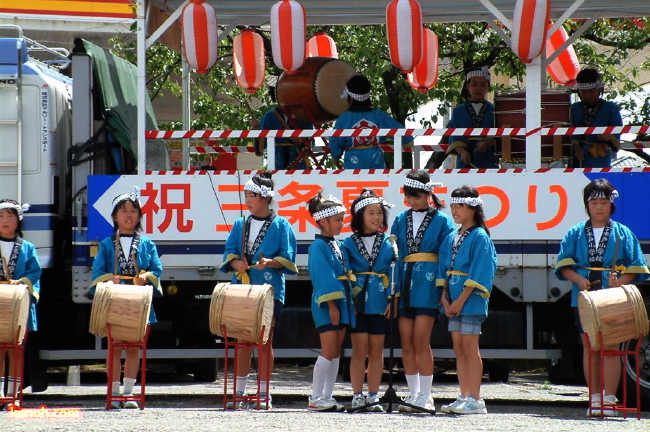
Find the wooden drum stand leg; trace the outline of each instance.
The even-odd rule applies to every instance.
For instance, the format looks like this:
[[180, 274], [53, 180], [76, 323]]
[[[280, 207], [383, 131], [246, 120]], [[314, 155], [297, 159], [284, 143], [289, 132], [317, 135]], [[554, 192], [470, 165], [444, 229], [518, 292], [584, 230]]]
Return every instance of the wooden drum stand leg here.
[[[107, 387], [106, 410], [110, 410], [113, 402], [122, 402], [133, 401], [138, 402], [140, 410], [145, 409], [146, 383], [146, 372], [147, 368], [146, 361], [147, 357], [146, 350], [147, 343], [150, 330], [150, 326], [148, 325], [142, 342], [115, 342], [111, 335], [111, 327], [107, 324], [108, 353], [107, 356]], [[141, 358], [141, 383], [139, 395], [113, 395], [112, 389], [113, 371], [115, 367], [121, 368], [121, 359], [118, 365], [115, 365], [113, 359], [115, 348], [136, 348], [140, 349], [142, 353]]]
[[[14, 407], [21, 407], [23, 400], [24, 372], [24, 352], [28, 334], [26, 331], [22, 341], [14, 344], [0, 344], [0, 350], [6, 350], [10, 356], [13, 355], [13, 366], [14, 386], [12, 394], [7, 394], [5, 398], [0, 398], [0, 404], [7, 404]], [[17, 331], [16, 338], [15, 340], [20, 340], [20, 336], [22, 328], [20, 326]]]

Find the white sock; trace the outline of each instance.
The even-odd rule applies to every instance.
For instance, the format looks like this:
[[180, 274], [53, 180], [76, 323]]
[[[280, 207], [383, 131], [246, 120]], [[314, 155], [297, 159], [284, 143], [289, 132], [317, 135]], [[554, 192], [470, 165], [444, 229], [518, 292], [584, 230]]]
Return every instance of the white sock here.
[[319, 355], [315, 364], [313, 373], [312, 392], [312, 399], [323, 396], [323, 392], [324, 384], [329, 372], [330, 366], [332, 361], [325, 358]]
[[420, 378], [419, 374], [415, 374], [413, 375], [405, 375], [407, 383], [410, 393], [412, 396], [416, 396], [420, 391]]
[[125, 376], [124, 380], [124, 384], [123, 391], [124, 394], [128, 395], [133, 393], [133, 388], [135, 384], [136, 380], [135, 378], [126, 378]]
[[267, 392], [267, 381], [265, 380], [260, 380], [260, 394], [266, 394]]
[[119, 381], [116, 381], [112, 382], [112, 394], [120, 394], [120, 383]]
[[332, 358], [329, 368], [329, 372], [324, 382], [323, 391], [323, 395], [327, 398], [332, 397], [334, 385], [337, 377], [339, 368], [340, 358]]
[[425, 393], [423, 394], [431, 395], [432, 381], [433, 376], [432, 375], [428, 376], [419, 375], [419, 381], [420, 393]]
[[0, 397], [5, 397], [5, 391], [4, 393], [5, 383], [5, 377], [4, 375], [0, 377]]
[[250, 375], [246, 375], [244, 376], [237, 376], [236, 379], [236, 385], [235, 392], [237, 393], [246, 394], [247, 390], [247, 384], [249, 376]]
[[8, 386], [7, 395], [9, 396], [14, 395], [14, 390], [16, 395], [17, 393], [18, 395], [20, 388], [20, 378], [18, 377], [8, 376]]

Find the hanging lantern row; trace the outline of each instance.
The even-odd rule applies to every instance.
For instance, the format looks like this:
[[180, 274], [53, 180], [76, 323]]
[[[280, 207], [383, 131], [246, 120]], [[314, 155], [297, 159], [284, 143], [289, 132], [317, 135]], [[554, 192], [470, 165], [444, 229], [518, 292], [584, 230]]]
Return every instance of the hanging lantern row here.
[[251, 29], [246, 29], [233, 38], [233, 61], [236, 83], [248, 93], [255, 93], [262, 85], [264, 81], [266, 65], [264, 51], [264, 42], [262, 36]]
[[213, 66], [217, 59], [217, 54], [218, 46], [216, 12], [214, 8], [203, 0], [191, 0], [191, 2], [184, 7], [181, 14], [181, 21], [183, 44], [183, 50], [188, 64], [200, 74], [205, 74]]
[[290, 74], [301, 67], [305, 60], [306, 32], [306, 15], [304, 7], [298, 2], [294, 0], [279, 0], [271, 9], [270, 20], [272, 52], [274, 63], [281, 69]]
[[419, 3], [414, 0], [394, 0], [387, 6], [386, 13], [386, 28], [391, 62], [405, 73], [411, 72], [422, 60], [423, 44], [423, 39], [422, 30], [423, 30], [421, 9]]
[[[547, 71], [555, 83], [562, 85], [575, 85], [577, 75], [580, 69], [579, 61], [572, 44], [570, 45], [547, 66]], [[568, 35], [564, 27], [560, 27], [557, 31], [552, 34], [546, 41], [546, 58], [550, 57], [560, 47], [568, 40]], [[553, 23], [549, 22], [547, 26], [547, 30], [551, 28]]]
[[410, 86], [416, 90], [422, 93], [426, 92], [436, 85], [438, 78], [438, 60], [439, 56], [438, 49], [438, 37], [432, 30], [425, 28], [423, 31], [423, 57], [421, 62], [414, 68], [412, 72], [407, 74], [407, 80]]
[[550, 0], [517, 0], [514, 11], [511, 44], [511, 49], [520, 59], [523, 63], [529, 63], [540, 55], [545, 44], [550, 11]]
[[307, 42], [307, 46], [306, 48], [308, 57], [323, 57], [338, 58], [338, 52], [334, 40], [323, 31], [319, 31]]

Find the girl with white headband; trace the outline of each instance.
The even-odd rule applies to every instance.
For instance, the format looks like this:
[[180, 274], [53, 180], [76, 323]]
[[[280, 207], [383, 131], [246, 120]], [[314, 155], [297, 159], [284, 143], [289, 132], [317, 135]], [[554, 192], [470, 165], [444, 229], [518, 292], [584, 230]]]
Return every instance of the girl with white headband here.
[[497, 263], [496, 251], [490, 238], [483, 211], [483, 202], [475, 188], [463, 186], [454, 190], [449, 201], [454, 222], [461, 226], [458, 230], [449, 234], [440, 250], [439, 278], [436, 282], [436, 286], [442, 289], [441, 306], [449, 320], [448, 329], [451, 333], [457, 366], [457, 372], [460, 388], [460, 395], [453, 403], [442, 406], [441, 410], [446, 413], [467, 414], [487, 414], [485, 403], [480, 396], [480, 389], [483, 372], [483, 367], [479, 349], [479, 340], [481, 326], [488, 313], [488, 304]]
[[[371, 97], [371, 82], [365, 77], [358, 74], [349, 79], [341, 98], [346, 98], [351, 106], [348, 110], [339, 116], [335, 124], [336, 129], [378, 129], [385, 128], [401, 129], [405, 127], [384, 111], [373, 108]], [[377, 145], [386, 143], [386, 137], [366, 136], [368, 137], [330, 137], [330, 148], [333, 159], [339, 160], [345, 152], [343, 167], [347, 169], [386, 169], [383, 150]], [[413, 137], [403, 137], [402, 144], [413, 143]]]
[[[404, 198], [410, 208], [397, 215], [391, 228], [391, 234], [396, 235], [400, 261], [397, 284], [400, 294], [398, 314], [398, 323], [402, 347], [402, 358], [410, 394], [405, 402], [428, 411], [436, 410], [431, 392], [434, 364], [430, 343], [433, 327], [439, 316], [440, 292], [435, 289], [434, 282], [438, 276], [438, 255], [440, 246], [448, 234], [453, 231], [453, 223], [450, 217], [440, 210], [445, 207], [434, 193], [434, 187], [443, 185], [431, 183], [428, 173], [422, 170], [413, 170], [404, 177]], [[405, 405], [399, 405], [399, 411], [411, 412], [413, 408]]]
[[[579, 223], [569, 229], [561, 243], [555, 273], [558, 279], [572, 281], [571, 304], [578, 329], [583, 336], [583, 359], [585, 378], [589, 386], [591, 408], [599, 408], [616, 402], [616, 393], [621, 373], [621, 363], [617, 358], [605, 357], [604, 370], [604, 383], [600, 382], [600, 364], [597, 358], [592, 358], [592, 376], [588, 377], [589, 345], [580, 324], [578, 309], [578, 293], [582, 290], [592, 290], [642, 282], [650, 276], [640, 245], [636, 237], [626, 226], [611, 219], [616, 209], [615, 201], [619, 194], [608, 180], [601, 178], [590, 182], [583, 191], [583, 200], [589, 219]], [[588, 410], [587, 415], [600, 416], [600, 410]], [[605, 409], [604, 414], [608, 416], [616, 415], [616, 411]], [[603, 350], [618, 350], [617, 346], [604, 346]], [[604, 388], [604, 400], [601, 400], [601, 388]]]
[[[576, 77], [578, 94], [581, 100], [572, 104], [570, 110], [571, 126], [578, 127], [622, 126], [623, 124], [618, 104], [603, 99], [604, 87], [600, 74], [596, 69], [588, 68], [580, 71]], [[571, 137], [574, 160], [573, 164], [577, 167], [610, 167], [612, 159], [620, 147], [620, 134], [601, 134], [597, 135], [575, 135]]]
[[[219, 270], [225, 273], [234, 273], [231, 282], [235, 284], [246, 284], [261, 285], [267, 283], [274, 287], [274, 306], [272, 326], [280, 319], [285, 296], [285, 275], [297, 275], [297, 268], [295, 264], [297, 245], [295, 235], [291, 226], [286, 219], [277, 215], [271, 207], [274, 194], [274, 184], [271, 171], [263, 171], [253, 176], [244, 186], [245, 204], [251, 214], [236, 220], [226, 242], [224, 254], [224, 261]], [[236, 378], [235, 389], [238, 401], [237, 408], [244, 408], [247, 391], [247, 384], [251, 361], [251, 349], [242, 349], [238, 356], [235, 371]], [[259, 398], [268, 402], [262, 402], [258, 408], [271, 409], [270, 381], [272, 370], [266, 370], [266, 365], [261, 365], [258, 384]], [[264, 356], [269, 356], [271, 366], [274, 359], [272, 345], [273, 331], [264, 347]], [[234, 404], [229, 402], [226, 408], [234, 408]]]
[[[18, 285], [23, 284], [28, 288], [30, 296], [30, 302], [28, 320], [28, 331], [37, 331], [37, 324], [36, 305], [39, 299], [40, 287], [41, 268], [34, 244], [22, 238], [22, 229], [23, 213], [29, 209], [29, 204], [20, 205], [16, 200], [4, 199], [0, 201], [0, 284]], [[14, 354], [8, 356], [8, 361], [7, 391], [7, 397], [17, 398], [21, 385], [20, 376], [14, 376]], [[5, 397], [5, 359], [7, 355], [7, 350], [0, 350], [0, 397]]]
[[308, 202], [308, 209], [320, 231], [308, 251], [308, 268], [313, 287], [311, 306], [312, 316], [320, 339], [321, 351], [314, 366], [311, 396], [308, 400], [308, 409], [314, 411], [343, 411], [345, 406], [339, 404], [332, 396], [334, 384], [339, 370], [340, 354], [347, 327], [355, 327], [355, 316], [352, 299], [352, 284], [356, 279], [351, 270], [347, 253], [340, 242], [334, 238], [339, 235], [342, 229], [346, 208], [335, 197], [324, 198], [321, 191]]
[[[491, 77], [489, 70], [485, 67], [468, 72], [466, 79], [466, 88], [469, 94], [469, 99], [466, 103], [458, 105], [453, 111], [452, 116], [448, 124], [448, 128], [494, 128], [494, 105], [486, 100], [490, 85]], [[456, 154], [456, 168], [498, 168], [497, 160], [495, 154], [495, 137], [453, 135], [450, 139], [450, 144], [447, 151], [448, 154]]]
[[[350, 261], [350, 268], [357, 278], [353, 285], [353, 292], [356, 314], [356, 326], [350, 329], [352, 345], [352, 353], [350, 371], [353, 393], [352, 408], [356, 408], [379, 401], [378, 393], [383, 370], [383, 351], [385, 335], [388, 329], [390, 308], [390, 267], [393, 257], [392, 247], [387, 234], [388, 209], [394, 206], [386, 202], [373, 191], [369, 189], [363, 189], [360, 194], [352, 203], [351, 212], [352, 219], [351, 226], [353, 234], [345, 239], [343, 244]], [[363, 390], [364, 377], [366, 373], [366, 358], [368, 362], [367, 372], [368, 394], [364, 397]], [[383, 412], [382, 405], [373, 405], [367, 409], [371, 411]]]
[[[111, 281], [116, 284], [153, 285], [153, 295], [159, 297], [163, 295], [160, 278], [163, 269], [159, 257], [155, 243], [150, 239], [139, 234], [142, 227], [142, 218], [143, 214], [140, 199], [140, 190], [136, 185], [132, 192], [122, 194], [113, 199], [113, 209], [111, 215], [113, 220], [114, 234], [100, 242], [98, 252], [94, 259], [92, 271], [93, 279], [89, 294], [94, 297], [97, 283]], [[120, 385], [122, 348], [115, 348], [113, 359], [114, 371], [107, 371], [112, 381], [112, 394], [117, 395], [132, 396], [138, 372], [140, 350], [136, 348], [126, 349], [126, 357], [124, 365], [124, 379], [122, 392], [120, 394]], [[112, 409], [127, 408], [139, 408], [136, 401], [126, 401], [122, 403], [113, 400]], [[157, 320], [152, 305], [149, 317], [149, 324], [155, 324]]]

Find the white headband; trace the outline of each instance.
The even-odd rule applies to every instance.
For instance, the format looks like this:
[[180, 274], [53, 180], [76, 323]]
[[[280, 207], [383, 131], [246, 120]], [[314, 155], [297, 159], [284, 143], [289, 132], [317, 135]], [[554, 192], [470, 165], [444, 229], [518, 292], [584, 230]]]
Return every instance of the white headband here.
[[130, 200], [136, 202], [141, 205], [140, 200], [139, 202], [140, 193], [140, 189], [138, 186], [134, 186], [132, 192], [130, 193], [121, 194], [114, 199], [112, 205], [114, 209], [120, 202], [127, 200]]
[[597, 88], [601, 88], [604, 86], [603, 81], [599, 80], [594, 82], [588, 83], [577, 83], [577, 89], [580, 90], [589, 90]]
[[318, 211], [313, 214], [313, 218], [317, 221], [322, 219], [346, 212], [346, 209], [340, 201], [340, 200], [332, 195], [328, 195], [330, 196], [326, 198], [321, 198], [321, 202], [331, 202], [335, 204], [334, 206], [324, 209]]
[[[607, 199], [607, 197], [604, 192], [604, 191], [600, 190], [602, 191], [595, 191], [588, 197], [587, 201], [590, 201], [596, 199]], [[612, 190], [609, 200], [612, 202], [619, 197], [619, 194], [617, 190]]]
[[370, 93], [360, 94], [350, 92], [347, 88], [345, 88], [340, 98], [343, 99], [349, 96], [353, 99], [359, 101], [364, 101], [370, 98]]
[[13, 209], [17, 211], [19, 220], [23, 220], [23, 213], [28, 211], [31, 205], [26, 203], [21, 205], [8, 202], [2, 202], [4, 203], [0, 203], [0, 209]]
[[463, 204], [474, 207], [481, 206], [483, 205], [483, 202], [481, 198], [473, 197], [451, 197], [450, 200], [450, 204]]
[[267, 186], [263, 185], [258, 185], [251, 180], [253, 179], [249, 179], [245, 184], [244, 189], [245, 191], [249, 191], [260, 195], [263, 197], [274, 197], [274, 191]]
[[474, 77], [480, 77], [484, 78], [489, 82], [491, 82], [491, 76], [488, 68], [487, 67], [483, 67], [480, 69], [470, 71], [467, 75], [466, 80], [467, 81]]
[[381, 197], [370, 197], [360, 200], [354, 207], [354, 209], [355, 213], [367, 206], [373, 204], [380, 204], [383, 206], [390, 208], [394, 207], [394, 205], [387, 202]]
[[434, 182], [423, 183], [417, 180], [408, 177], [404, 177], [404, 186], [411, 187], [427, 191], [427, 192], [431, 192], [434, 188], [439, 187], [445, 186], [440, 182], [432, 183]]

